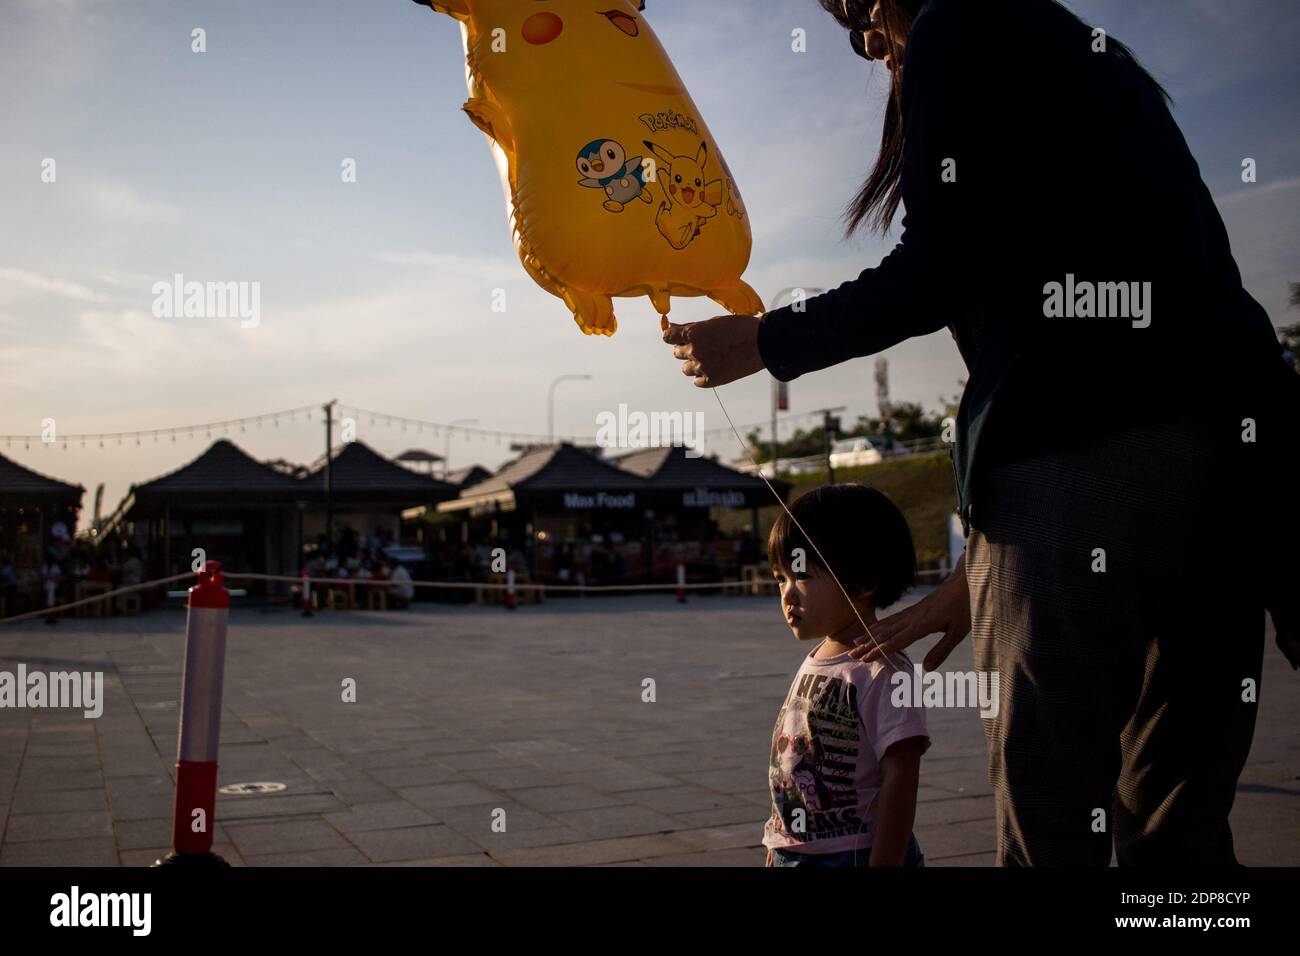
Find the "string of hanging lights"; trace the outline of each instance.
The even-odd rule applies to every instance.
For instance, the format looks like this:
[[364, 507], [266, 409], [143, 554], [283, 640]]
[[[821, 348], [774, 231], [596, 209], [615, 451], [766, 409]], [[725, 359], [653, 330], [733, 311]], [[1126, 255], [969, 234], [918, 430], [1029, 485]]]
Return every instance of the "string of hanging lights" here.
[[[238, 418], [165, 427], [108, 432], [59, 434], [49, 418], [42, 432], [34, 434], [0, 434], [6, 448], [20, 446], [29, 451], [32, 445], [67, 448], [140, 446], [146, 443], [156, 444], [162, 439], [174, 444], [180, 435], [191, 439], [200, 434], [207, 438], [243, 433], [268, 427], [279, 428], [283, 420], [289, 423], [318, 421], [320, 405], [308, 405]], [[447, 436], [493, 441], [497, 444], [549, 444], [552, 437], [543, 434], [488, 428], [416, 418], [351, 406], [338, 406], [342, 417], [366, 422], [372, 427], [380, 424], [437, 437]], [[803, 419], [820, 417], [820, 412], [783, 414], [782, 423], [787, 424]], [[573, 436], [559, 436], [559, 440], [577, 444], [592, 444], [595, 436]], [[746, 429], [767, 427], [770, 423], [761, 422], [739, 427]], [[707, 429], [705, 435], [731, 431], [729, 429]]]

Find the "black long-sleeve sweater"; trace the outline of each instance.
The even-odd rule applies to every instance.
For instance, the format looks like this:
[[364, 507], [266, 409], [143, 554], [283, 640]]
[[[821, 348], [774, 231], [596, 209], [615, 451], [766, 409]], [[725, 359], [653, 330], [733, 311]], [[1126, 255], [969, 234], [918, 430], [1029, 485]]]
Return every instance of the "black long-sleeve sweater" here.
[[[768, 370], [782, 380], [886, 349], [910, 337], [950, 328], [968, 370], [953, 453], [963, 523], [969, 522], [978, 472], [992, 462], [1059, 448], [1126, 425], [1188, 416], [1221, 416], [1225, 428], [1275, 398], [1287, 366], [1265, 310], [1244, 290], [1222, 221], [1181, 133], [1156, 88], [1124, 57], [1094, 50], [1097, 38], [1045, 0], [1016, 0], [990, 5], [962, 0], [928, 0], [915, 21], [902, 65], [904, 154], [901, 183], [905, 212], [899, 244], [879, 264], [833, 290], [763, 317], [758, 344]], [[1084, 284], [1120, 283], [1141, 295], [1146, 316], [1108, 317], [1049, 316], [1048, 292], [1053, 281], [1081, 296]], [[1122, 306], [1120, 286], [1099, 288], [1107, 303]]]

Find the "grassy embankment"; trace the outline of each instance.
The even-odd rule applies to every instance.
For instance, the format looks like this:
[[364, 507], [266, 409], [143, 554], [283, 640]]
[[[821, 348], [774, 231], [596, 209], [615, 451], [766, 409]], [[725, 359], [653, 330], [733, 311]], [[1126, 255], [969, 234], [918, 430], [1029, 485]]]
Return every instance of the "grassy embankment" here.
[[[951, 460], [947, 451], [896, 458], [875, 465], [835, 470], [836, 483], [856, 482], [872, 486], [887, 494], [902, 511], [911, 527], [919, 564], [930, 567], [948, 552], [947, 515], [956, 509], [956, 492]], [[826, 473], [820, 472], [788, 479], [794, 486], [789, 497], [791, 502], [801, 495], [826, 483]], [[748, 527], [748, 513], [738, 511], [721, 513], [720, 525], [725, 530], [737, 530]], [[760, 532], [764, 541], [780, 509], [775, 505], [760, 510]]]

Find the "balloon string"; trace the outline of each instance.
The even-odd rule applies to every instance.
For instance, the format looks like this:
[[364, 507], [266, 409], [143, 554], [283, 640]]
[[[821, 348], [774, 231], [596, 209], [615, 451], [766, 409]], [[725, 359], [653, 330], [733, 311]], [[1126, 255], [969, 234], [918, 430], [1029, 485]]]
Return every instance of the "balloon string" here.
[[755, 469], [755, 473], [761, 478], [795, 526], [812, 547], [820, 561], [837, 585], [873, 645], [882, 655], [886, 663], [900, 671], [905, 671], [902, 667], [895, 663], [877, 640], [849, 594], [813, 539], [804, 529], [787, 506], [784, 500], [764, 474], [751, 453], [749, 444], [741, 437], [724, 405], [720, 396], [720, 386], [711, 389], [728, 423]]

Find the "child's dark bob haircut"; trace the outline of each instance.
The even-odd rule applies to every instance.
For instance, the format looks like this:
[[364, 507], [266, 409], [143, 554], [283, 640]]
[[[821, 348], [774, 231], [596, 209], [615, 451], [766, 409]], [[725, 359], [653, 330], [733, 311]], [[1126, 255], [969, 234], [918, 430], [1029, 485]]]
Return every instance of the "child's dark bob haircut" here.
[[[884, 608], [894, 604], [914, 582], [916, 562], [913, 540], [905, 517], [887, 496], [880, 491], [857, 483], [823, 486], [798, 498], [789, 509], [851, 596], [871, 590], [873, 607]], [[791, 570], [793, 549], [803, 548], [807, 567], [828, 570], [822, 559], [784, 511], [773, 525], [768, 544], [769, 561], [773, 569]]]

